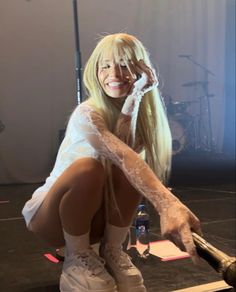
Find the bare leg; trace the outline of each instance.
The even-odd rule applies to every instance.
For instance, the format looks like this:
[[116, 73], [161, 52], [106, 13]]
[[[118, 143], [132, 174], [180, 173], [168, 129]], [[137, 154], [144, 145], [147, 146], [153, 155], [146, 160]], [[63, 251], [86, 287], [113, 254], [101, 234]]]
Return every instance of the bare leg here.
[[109, 214], [109, 223], [116, 226], [123, 227], [128, 226], [131, 224], [137, 209], [138, 204], [141, 202], [142, 196], [129, 182], [123, 173], [120, 169], [114, 166], [113, 169], [113, 180], [116, 200], [119, 210], [115, 209], [114, 206], [111, 206]]
[[105, 239], [102, 243], [100, 250], [100, 254], [105, 260], [110, 274], [115, 278], [118, 289], [121, 292], [129, 292], [133, 291], [142, 292], [146, 292], [146, 289], [143, 283], [143, 278], [141, 272], [134, 266], [129, 257], [122, 249], [122, 243], [124, 242], [136, 211], [142, 197], [138, 191], [134, 189], [124, 175], [122, 171], [116, 167], [113, 167], [113, 178], [115, 194], [118, 210], [113, 206], [109, 206], [108, 221], [105, 232]]
[[[63, 229], [72, 235], [80, 235], [84, 234], [90, 230], [90, 226], [93, 231], [93, 237], [98, 238], [103, 231], [104, 225], [104, 219], [103, 212], [99, 209], [102, 207], [103, 197], [103, 190], [105, 179], [105, 173], [102, 165], [97, 161], [91, 158], [84, 158], [78, 160], [66, 169], [51, 188], [43, 203], [36, 214], [31, 221], [31, 228], [34, 233], [53, 246], [63, 246], [64, 242]], [[95, 228], [91, 226], [91, 222], [94, 222]]]
[[89, 231], [93, 233], [93, 237], [101, 237], [103, 233], [105, 224], [102, 209], [105, 178], [105, 172], [102, 165], [97, 161], [91, 158], [85, 158], [78, 160], [65, 170], [50, 189], [43, 203], [34, 217], [31, 222], [31, 229], [40, 237], [51, 245], [60, 247], [65, 244], [65, 258], [60, 279], [60, 291], [98, 291], [117, 292], [116, 285], [114, 280], [104, 267], [104, 262], [90, 247], [91, 241], [89, 237]]

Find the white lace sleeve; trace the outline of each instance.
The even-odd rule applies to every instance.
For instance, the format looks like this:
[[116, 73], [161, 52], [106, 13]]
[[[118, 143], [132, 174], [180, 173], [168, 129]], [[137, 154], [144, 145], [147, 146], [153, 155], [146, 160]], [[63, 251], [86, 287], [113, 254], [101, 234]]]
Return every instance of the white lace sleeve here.
[[148, 75], [143, 72], [141, 78], [137, 80], [134, 84], [133, 90], [130, 95], [128, 95], [125, 101], [123, 106], [115, 128], [115, 135], [124, 142], [132, 148], [136, 150], [141, 148], [140, 141], [136, 141], [136, 129], [138, 113], [141, 100], [145, 93], [152, 88], [149, 85], [148, 90], [143, 90], [147, 83], [148, 79]]
[[158, 85], [158, 82], [154, 68], [149, 68], [144, 62], [140, 61], [139, 65], [141, 69], [140, 77], [136, 80], [133, 86], [131, 93], [127, 97], [122, 108], [121, 113], [118, 119], [115, 129], [115, 135], [137, 152], [141, 150], [142, 146], [141, 141], [138, 141], [136, 134], [136, 128], [139, 109], [140, 103], [145, 94], [146, 93], [151, 90]]
[[80, 107], [80, 113], [83, 117], [80, 123], [80, 131], [83, 131], [89, 143], [96, 149], [99, 154], [109, 160], [121, 169], [127, 178], [134, 187], [150, 200], [159, 212], [171, 201], [175, 201], [178, 199], [171, 194], [169, 190], [165, 188], [147, 164], [140, 158], [138, 154], [108, 130], [104, 120], [98, 112], [89, 106]]
[[[142, 158], [128, 146], [109, 131], [103, 119], [94, 109], [89, 106], [80, 106], [80, 112], [81, 118], [79, 128], [78, 130], [83, 131], [84, 135], [92, 147], [96, 149], [99, 154], [109, 160], [121, 169], [131, 184], [150, 201], [161, 216], [161, 230], [163, 235], [168, 236], [181, 248], [181, 243], [187, 251], [192, 257], [195, 261], [197, 256], [190, 230], [192, 229], [199, 233], [200, 233], [200, 223], [196, 216], [183, 204], [163, 185], [150, 168]], [[180, 237], [180, 245], [178, 242]]]
[[[117, 121], [115, 128], [114, 134], [121, 140], [124, 142], [134, 150], [137, 152], [142, 149], [142, 144], [140, 140], [141, 139], [137, 139], [136, 134], [136, 129], [137, 119], [140, 101], [141, 101], [141, 98], [135, 97], [131, 95], [127, 97]], [[130, 109], [126, 110], [127, 106]]]

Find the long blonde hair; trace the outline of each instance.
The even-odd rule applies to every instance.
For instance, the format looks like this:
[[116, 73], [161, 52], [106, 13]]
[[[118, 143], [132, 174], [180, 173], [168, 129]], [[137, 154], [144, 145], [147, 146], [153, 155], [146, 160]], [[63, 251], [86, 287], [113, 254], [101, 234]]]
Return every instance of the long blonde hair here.
[[[83, 77], [84, 84], [86, 88], [89, 99], [89, 103], [96, 107], [96, 108], [104, 118], [109, 129], [113, 131], [116, 122], [121, 109], [121, 107], [111, 98], [105, 94], [98, 80], [97, 74], [98, 64], [104, 54], [111, 52], [115, 60], [119, 62], [121, 58], [127, 61], [132, 61], [136, 64], [141, 58], [147, 65], [152, 67], [147, 50], [137, 38], [131, 35], [123, 33], [119, 33], [117, 34], [107, 35], [100, 40], [97, 45], [86, 64]], [[145, 153], [145, 160], [160, 180], [164, 183], [166, 183], [170, 173], [171, 166], [172, 146], [170, 130], [163, 101], [157, 88], [155, 88], [144, 95], [141, 102], [137, 122], [137, 135], [139, 135], [144, 145]]]

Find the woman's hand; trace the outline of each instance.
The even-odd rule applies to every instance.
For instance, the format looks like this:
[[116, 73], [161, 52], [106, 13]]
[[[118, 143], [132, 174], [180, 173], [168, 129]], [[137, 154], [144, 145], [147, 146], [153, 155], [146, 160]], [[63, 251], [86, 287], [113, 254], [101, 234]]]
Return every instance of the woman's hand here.
[[131, 74], [132, 78], [136, 79], [129, 94], [126, 99], [121, 112], [126, 115], [131, 116], [137, 116], [138, 112], [139, 102], [140, 104], [141, 100], [145, 93], [149, 92], [149, 91], [158, 86], [158, 82], [156, 74], [154, 69], [149, 67], [145, 64], [143, 60], [140, 60], [140, 61], [134, 64], [132, 61], [131, 65], [132, 63], [132, 72], [136, 72]]
[[199, 257], [196, 250], [192, 236], [191, 231], [193, 231], [201, 235], [202, 234], [200, 226], [200, 222], [198, 218], [183, 204], [179, 201], [173, 201], [170, 205], [163, 209], [164, 210], [160, 213], [160, 217], [161, 231], [162, 235], [171, 241], [175, 244], [182, 250], [188, 252], [192, 259], [194, 263], [199, 263]]
[[149, 67], [145, 64], [143, 60], [141, 60], [137, 63], [132, 65], [136, 73], [136, 75], [135, 73], [137, 79], [134, 84], [133, 87], [131, 94], [132, 95], [140, 95], [142, 96], [149, 91], [158, 86], [158, 80], [155, 71], [155, 69]]

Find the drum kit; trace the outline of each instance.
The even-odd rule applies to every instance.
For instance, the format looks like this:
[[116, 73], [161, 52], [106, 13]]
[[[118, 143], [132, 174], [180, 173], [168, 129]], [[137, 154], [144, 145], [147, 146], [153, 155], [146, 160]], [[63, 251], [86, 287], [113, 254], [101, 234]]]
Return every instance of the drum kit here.
[[[202, 108], [203, 99], [215, 96], [211, 94], [207, 96], [201, 96], [191, 101], [174, 101], [171, 97], [167, 97], [167, 103], [166, 105], [168, 118], [172, 136], [172, 154], [174, 155], [179, 154], [183, 152], [189, 152], [199, 150], [208, 150], [209, 147], [203, 143], [203, 136], [208, 137], [207, 133], [203, 132], [202, 123], [203, 125], [204, 114]], [[184, 87], [202, 85], [204, 87], [206, 82], [202, 81], [196, 81], [183, 84]], [[191, 105], [198, 103], [199, 113], [195, 114], [190, 114], [188, 110]]]
[[[179, 57], [184, 59], [201, 69], [203, 73], [203, 80], [197, 81], [192, 81], [182, 84], [183, 87], [200, 87], [203, 96], [198, 97], [193, 101], [174, 101], [169, 97], [169, 103], [167, 103], [167, 111], [170, 127], [172, 134], [172, 143], [173, 155], [180, 153], [183, 151], [204, 151], [208, 152], [215, 151], [215, 145], [212, 133], [211, 114], [210, 98], [214, 96], [214, 94], [209, 94], [209, 76], [214, 77], [214, 73], [204, 66], [196, 61], [192, 55], [180, 54]], [[199, 103], [199, 113], [195, 115], [189, 114], [188, 107], [194, 103]]]
[[190, 105], [193, 102], [189, 102], [183, 101], [185, 102], [175, 101], [176, 102], [171, 101], [167, 106], [167, 111], [170, 129], [171, 129], [172, 139], [172, 149], [173, 155], [174, 155], [183, 151], [185, 151], [190, 150], [194, 141], [193, 138], [195, 139], [192, 134], [195, 133], [194, 124], [194, 117], [189, 114], [188, 115], [187, 109]]

